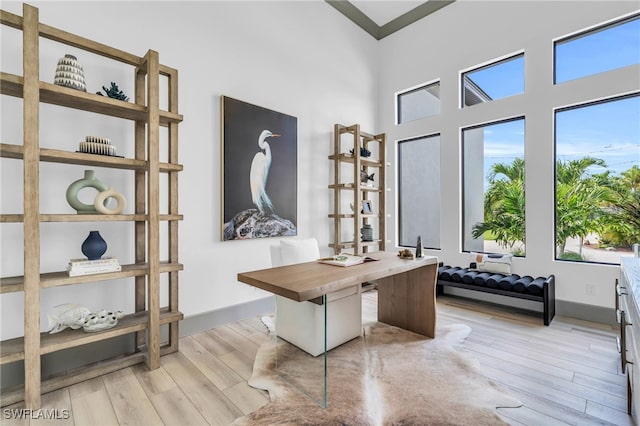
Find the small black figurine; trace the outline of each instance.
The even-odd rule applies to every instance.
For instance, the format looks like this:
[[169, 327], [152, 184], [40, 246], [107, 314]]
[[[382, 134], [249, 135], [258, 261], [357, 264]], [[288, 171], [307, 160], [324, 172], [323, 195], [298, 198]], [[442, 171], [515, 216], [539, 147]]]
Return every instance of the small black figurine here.
[[[363, 147], [360, 147], [360, 156], [363, 157], [367, 157], [371, 156], [371, 151], [370, 151]], [[353, 155], [354, 154], [354, 150], [352, 148], [349, 152]]]
[[415, 256], [416, 258], [420, 258], [423, 256], [422, 251], [422, 245], [421, 236], [418, 236], [417, 240]]
[[373, 173], [370, 175], [368, 175], [365, 171], [361, 171], [360, 174], [360, 181], [365, 184], [368, 183], [369, 180], [374, 181], [374, 177], [375, 173]]
[[[115, 82], [111, 82], [111, 86], [108, 90], [105, 86], [102, 86], [102, 88], [108, 97], [111, 98], [120, 100], [124, 101], [128, 101], [130, 99], [120, 90]], [[96, 92], [97, 95], [103, 96], [101, 92]]]

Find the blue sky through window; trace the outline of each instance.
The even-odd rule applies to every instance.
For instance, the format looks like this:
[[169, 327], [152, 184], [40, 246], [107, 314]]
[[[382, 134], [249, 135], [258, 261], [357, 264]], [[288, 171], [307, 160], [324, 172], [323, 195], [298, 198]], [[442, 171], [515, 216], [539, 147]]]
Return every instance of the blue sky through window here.
[[517, 57], [503, 61], [491, 66], [467, 73], [466, 76], [470, 79], [481, 89], [494, 100], [525, 92], [524, 63], [524, 54]]
[[630, 21], [579, 37], [559, 42], [555, 45], [555, 73], [556, 83], [559, 83], [631, 65], [640, 63], [640, 17]]
[[486, 126], [483, 128], [484, 146], [484, 173], [485, 179], [484, 186], [485, 192], [488, 188], [488, 182], [486, 178], [491, 171], [493, 165], [498, 163], [511, 164], [515, 158], [524, 158], [525, 140], [525, 119], [519, 119]]
[[[586, 157], [592, 157], [601, 159], [605, 161], [608, 169], [617, 175], [636, 165], [640, 165], [640, 96], [627, 98], [561, 111], [556, 114], [556, 159], [564, 161], [575, 160]], [[601, 173], [607, 169], [595, 167], [589, 171], [595, 173]]]

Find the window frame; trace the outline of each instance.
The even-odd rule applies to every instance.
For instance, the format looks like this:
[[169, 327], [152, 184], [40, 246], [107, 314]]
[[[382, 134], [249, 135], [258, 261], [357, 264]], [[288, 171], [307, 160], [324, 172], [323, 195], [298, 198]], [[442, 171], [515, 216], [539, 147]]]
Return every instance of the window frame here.
[[[440, 115], [441, 110], [438, 114], [434, 114], [414, 119], [401, 122], [401, 117], [402, 113], [401, 111], [400, 100], [401, 96], [407, 95], [425, 89], [430, 86], [437, 84], [441, 85], [441, 79], [437, 78], [411, 87], [395, 93], [394, 95], [395, 101], [395, 126], [399, 125], [439, 115]], [[441, 100], [439, 97], [438, 99], [440, 102]]]
[[557, 56], [556, 47], [558, 44], [567, 42], [585, 37], [591, 34], [595, 34], [606, 30], [635, 20], [640, 18], [640, 12], [635, 11], [585, 28], [551, 39], [553, 59], [552, 57], [552, 81], [554, 86], [589, 77], [613, 71], [621, 68], [615, 68], [560, 82], [557, 82]]
[[[395, 212], [397, 220], [396, 223], [396, 246], [406, 248], [416, 246], [401, 245], [401, 194], [400, 182], [401, 162], [399, 158], [399, 150], [400, 144], [435, 137], [440, 138], [440, 155], [439, 162], [441, 167], [442, 133], [443, 132], [437, 131], [436, 132], [415, 136], [399, 140], [395, 142], [396, 147], [395, 151], [396, 157], [396, 189], [397, 199]], [[430, 247], [424, 246], [424, 239], [423, 242], [423, 248], [426, 250], [442, 250], [442, 241], [441, 237], [442, 223], [440, 223], [437, 231], [439, 234], [440, 247]], [[441, 198], [442, 180], [442, 173], [440, 172], [439, 181], [440, 179], [440, 196]], [[440, 214], [442, 211], [442, 206], [440, 206]]]
[[520, 49], [501, 56], [497, 57], [491, 59], [458, 71], [458, 82], [459, 86], [458, 95], [459, 100], [458, 108], [462, 109], [470, 107], [475, 105], [465, 106], [465, 95], [464, 91], [465, 87], [464, 78], [465, 74], [484, 69], [489, 68], [503, 62], [522, 56], [525, 62], [525, 66], [523, 70], [523, 91], [515, 94], [496, 99], [491, 101], [495, 101], [515, 96], [526, 94], [526, 85], [527, 81], [526, 76], [526, 58], [525, 49]]
[[[526, 170], [526, 146], [527, 142], [526, 127], [526, 114], [522, 113], [511, 116], [494, 120], [489, 120], [485, 122], [460, 127], [459, 132], [459, 145], [460, 175], [460, 210], [461, 214], [459, 223], [460, 227], [460, 239], [459, 241], [461, 253], [477, 253], [490, 254], [494, 252], [478, 251], [465, 250], [465, 197], [466, 188], [464, 179], [465, 175], [464, 134], [464, 130], [472, 130], [484, 127], [506, 123], [521, 120], [523, 120], [525, 132], [523, 150], [525, 154], [525, 198], [526, 200], [526, 183], [527, 179]], [[515, 257], [525, 259], [527, 251], [525, 242], [524, 255], [512, 255]], [[525, 200], [525, 239], [526, 241], [526, 217], [527, 209]], [[484, 191], [483, 198], [484, 200]]]
[[614, 266], [619, 266], [621, 262], [615, 263], [600, 261], [579, 260], [571, 259], [564, 259], [558, 258], [556, 245], [557, 233], [557, 159], [558, 155], [557, 150], [557, 113], [608, 103], [640, 96], [640, 89], [627, 92], [595, 98], [590, 100], [577, 102], [553, 108], [552, 113], [553, 145], [553, 213], [553, 245], [552, 250], [554, 262], [566, 262], [584, 264]]

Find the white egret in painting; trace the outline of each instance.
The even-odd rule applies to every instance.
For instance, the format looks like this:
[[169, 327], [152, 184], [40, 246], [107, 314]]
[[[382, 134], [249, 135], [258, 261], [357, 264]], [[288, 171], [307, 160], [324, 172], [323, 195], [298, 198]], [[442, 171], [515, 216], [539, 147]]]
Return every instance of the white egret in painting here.
[[273, 211], [274, 209], [271, 201], [265, 190], [272, 158], [271, 150], [269, 145], [266, 140], [268, 138], [281, 136], [279, 134], [275, 134], [268, 130], [263, 130], [258, 139], [258, 145], [262, 151], [256, 153], [251, 164], [250, 177], [250, 183], [253, 202], [262, 214], [267, 210]]

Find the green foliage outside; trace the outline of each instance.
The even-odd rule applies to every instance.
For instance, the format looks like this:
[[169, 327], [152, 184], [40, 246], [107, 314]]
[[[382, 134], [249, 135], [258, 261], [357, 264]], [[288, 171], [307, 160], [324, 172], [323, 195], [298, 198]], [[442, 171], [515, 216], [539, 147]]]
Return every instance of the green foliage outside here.
[[[591, 157], [585, 157], [578, 160], [563, 161], [558, 160], [556, 164], [556, 245], [558, 257], [563, 259], [582, 260], [581, 253], [566, 252], [565, 248], [568, 238], [579, 238], [581, 242], [588, 234], [595, 233], [600, 236], [600, 246], [629, 247], [635, 242], [640, 241], [640, 168], [636, 165], [617, 176], [608, 171], [602, 174], [590, 175], [587, 170], [593, 166], [607, 167], [603, 160]], [[474, 225], [472, 233], [473, 238], [484, 237], [495, 241], [500, 245], [513, 250], [516, 243], [525, 241], [525, 202], [524, 181], [525, 163], [523, 158], [517, 158], [510, 164], [500, 163], [494, 165], [488, 177], [489, 187], [484, 196], [484, 222]]]

